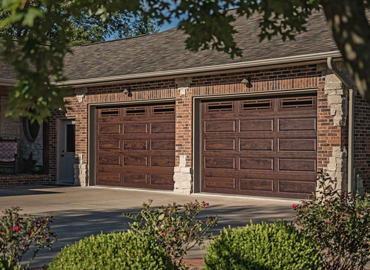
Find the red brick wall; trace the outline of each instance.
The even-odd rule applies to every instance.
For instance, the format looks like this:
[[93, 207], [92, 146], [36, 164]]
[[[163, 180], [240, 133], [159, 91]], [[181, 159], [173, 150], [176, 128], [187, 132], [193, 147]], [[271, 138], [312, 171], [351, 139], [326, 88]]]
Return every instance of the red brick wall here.
[[5, 186], [16, 186], [33, 185], [50, 184], [49, 176], [47, 175], [13, 175], [1, 176], [0, 174], [0, 187]]
[[[342, 127], [334, 127], [324, 91], [325, 75], [317, 65], [306, 65], [308, 66], [288, 67], [275, 69], [240, 72], [236, 73], [193, 77], [192, 82], [186, 96], [180, 96], [174, 79], [138, 83], [89, 87], [85, 89], [75, 89], [76, 94], [86, 93], [83, 103], [78, 103], [75, 97], [69, 98], [70, 103], [67, 116], [76, 119], [76, 154], [83, 154], [83, 162], [87, 163], [88, 150], [87, 143], [87, 109], [89, 103], [98, 103], [164, 99], [165, 98], [172, 98], [176, 100], [176, 166], [178, 166], [180, 155], [188, 155], [188, 166], [192, 165], [193, 111], [193, 96], [214, 95], [252, 92], [273, 91], [282, 91], [309, 88], [318, 89], [318, 170], [326, 166], [331, 156], [331, 150], [333, 146], [341, 146]], [[50, 123], [50, 147], [56, 147], [56, 117], [62, 117], [59, 112]], [[56, 149], [50, 151], [50, 171], [54, 178], [56, 174]], [[247, 77], [251, 77], [253, 87], [249, 88], [240, 82]], [[123, 94], [123, 90], [129, 87], [133, 93], [132, 97]]]
[[357, 93], [355, 100], [355, 118], [354, 129], [355, 127], [354, 136], [354, 141], [355, 145], [354, 158], [355, 173], [363, 179], [365, 188], [368, 192], [370, 189], [370, 107], [368, 103]]

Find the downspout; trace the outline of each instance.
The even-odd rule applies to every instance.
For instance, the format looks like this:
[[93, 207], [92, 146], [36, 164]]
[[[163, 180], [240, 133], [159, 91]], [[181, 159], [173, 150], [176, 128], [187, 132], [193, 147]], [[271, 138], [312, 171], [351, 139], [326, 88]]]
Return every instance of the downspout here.
[[355, 92], [355, 87], [351, 81], [342, 73], [334, 63], [332, 57], [327, 57], [327, 65], [330, 70], [339, 78], [348, 90], [349, 102], [348, 118], [349, 122], [348, 127], [348, 192], [354, 193], [354, 179], [355, 175], [354, 168], [354, 114]]

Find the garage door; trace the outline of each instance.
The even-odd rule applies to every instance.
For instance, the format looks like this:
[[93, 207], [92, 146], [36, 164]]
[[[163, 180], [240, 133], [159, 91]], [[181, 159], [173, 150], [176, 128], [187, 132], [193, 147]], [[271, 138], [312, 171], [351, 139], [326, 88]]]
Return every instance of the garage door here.
[[207, 192], [240, 194], [298, 198], [305, 197], [314, 191], [316, 186], [317, 158], [316, 147], [317, 132], [316, 127], [317, 112], [315, 95], [306, 95], [304, 96], [284, 96], [272, 98], [265, 98], [206, 102], [202, 103], [202, 191]]
[[109, 185], [131, 187], [162, 189], [173, 189], [173, 178], [175, 158], [175, 117], [174, 104], [168, 105], [159, 105], [111, 108], [102, 108], [97, 110], [97, 130], [96, 181], [98, 185]]

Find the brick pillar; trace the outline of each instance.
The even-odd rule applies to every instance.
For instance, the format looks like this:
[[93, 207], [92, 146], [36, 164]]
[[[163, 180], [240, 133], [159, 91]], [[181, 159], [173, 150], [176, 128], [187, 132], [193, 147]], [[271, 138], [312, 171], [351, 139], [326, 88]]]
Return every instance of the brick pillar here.
[[87, 143], [88, 137], [88, 130], [87, 115], [88, 117], [86, 94], [87, 90], [84, 88], [76, 90], [76, 97], [70, 102], [71, 110], [68, 112], [75, 118], [76, 138], [76, 147], [75, 149], [76, 163], [74, 166], [74, 171], [75, 185], [84, 187], [88, 185], [88, 170], [87, 161], [88, 147]]
[[336, 75], [326, 71], [323, 91], [319, 95], [318, 122], [319, 146], [319, 151], [324, 152], [324, 156], [326, 160], [323, 164], [322, 168], [328, 172], [329, 176], [337, 180], [337, 188], [341, 190], [347, 190], [347, 150], [342, 140], [341, 135], [343, 130], [346, 125], [347, 115], [346, 93], [340, 80]]
[[190, 194], [192, 190], [192, 141], [192, 93], [190, 88], [191, 78], [182, 78], [175, 80], [178, 87], [176, 93], [176, 145], [175, 149], [176, 153], [176, 164], [174, 170], [174, 192], [180, 194]]

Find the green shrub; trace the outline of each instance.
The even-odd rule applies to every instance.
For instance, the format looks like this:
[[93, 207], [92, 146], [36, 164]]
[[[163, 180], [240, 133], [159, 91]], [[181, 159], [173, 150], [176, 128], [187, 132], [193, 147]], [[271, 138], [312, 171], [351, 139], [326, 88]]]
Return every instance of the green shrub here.
[[26, 215], [20, 215], [21, 208], [17, 207], [12, 208], [3, 210], [4, 214], [0, 220], [0, 259], [4, 262], [9, 262], [14, 267], [20, 264], [25, 254], [31, 250], [33, 255], [27, 266], [28, 266], [40, 250], [44, 248], [51, 248], [53, 244], [57, 239], [56, 235], [52, 231], [51, 233], [50, 225], [53, 221], [53, 216], [37, 217]]
[[296, 224], [303, 234], [304, 234], [320, 247], [325, 269], [339, 269], [344, 270], [359, 269], [363, 269], [370, 260], [370, 194], [358, 195], [338, 191], [336, 187], [336, 181], [330, 178], [326, 173], [323, 172], [319, 178], [319, 189], [314, 197], [299, 204], [292, 207], [297, 211], [296, 220]]
[[202, 246], [205, 239], [210, 238], [212, 235], [208, 233], [209, 229], [217, 225], [218, 218], [207, 216], [204, 221], [198, 218], [198, 214], [209, 206], [209, 203], [196, 201], [180, 205], [175, 203], [157, 208], [151, 208], [152, 199], [148, 204], [144, 202], [140, 212], [136, 214], [124, 213], [124, 215], [134, 221], [128, 224], [133, 232], [144, 237], [153, 237], [157, 245], [161, 246], [171, 258], [174, 265], [179, 269], [186, 269], [183, 263], [183, 259], [187, 252], [189, 250], [195, 246]]
[[19, 266], [14, 266], [10, 260], [5, 260], [0, 258], [0, 270], [19, 270], [22, 268]]
[[235, 269], [256, 270], [272, 270], [277, 269], [296, 270], [321, 269], [321, 262], [319, 254], [319, 249], [311, 242], [296, 230], [295, 227], [284, 222], [276, 222], [272, 224], [261, 223], [256, 225], [252, 223], [243, 228], [231, 229], [224, 229], [209, 247], [205, 259], [205, 270], [231, 270]]
[[65, 246], [49, 266], [47, 270], [103, 270], [108, 269], [113, 270], [117, 269], [154, 270], [174, 269], [170, 259], [161, 248], [156, 245], [150, 238], [143, 238], [129, 231], [126, 233], [119, 233], [101, 234], [96, 236], [92, 235], [70, 246]]

